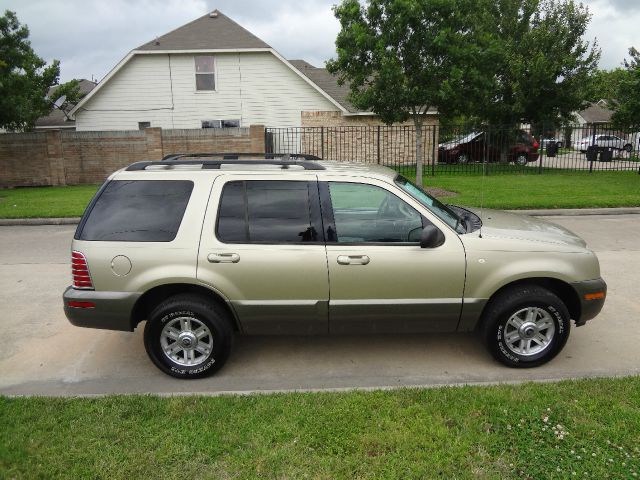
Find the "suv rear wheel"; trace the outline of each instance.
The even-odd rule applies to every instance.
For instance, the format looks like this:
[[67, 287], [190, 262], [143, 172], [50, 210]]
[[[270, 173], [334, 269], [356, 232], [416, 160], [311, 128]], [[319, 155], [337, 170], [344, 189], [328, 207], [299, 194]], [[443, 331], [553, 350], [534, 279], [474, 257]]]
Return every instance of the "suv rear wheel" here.
[[212, 374], [223, 366], [228, 358], [231, 348], [233, 332], [226, 312], [214, 303], [196, 295], [176, 295], [158, 305], [149, 316], [144, 333], [144, 342], [147, 353], [154, 364], [165, 373], [178, 378], [201, 378]]
[[570, 316], [564, 303], [551, 291], [535, 285], [521, 285], [506, 290], [493, 299], [483, 315], [482, 336], [489, 350], [496, 359], [507, 366], [524, 368], [537, 366], [546, 363], [557, 355], [565, 345], [570, 331]]

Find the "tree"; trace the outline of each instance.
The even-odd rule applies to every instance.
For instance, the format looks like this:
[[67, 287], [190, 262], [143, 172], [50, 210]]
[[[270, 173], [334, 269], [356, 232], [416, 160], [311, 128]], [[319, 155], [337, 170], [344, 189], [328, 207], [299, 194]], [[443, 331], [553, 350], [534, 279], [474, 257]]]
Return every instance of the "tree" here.
[[490, 64], [486, 59], [491, 53], [489, 38], [475, 27], [485, 10], [476, 11], [477, 1], [471, 0], [370, 0], [367, 6], [361, 6], [357, 0], [345, 0], [333, 10], [342, 25], [336, 40], [337, 57], [327, 63], [327, 70], [337, 75], [340, 83], [348, 83], [350, 87], [350, 99], [356, 107], [376, 113], [387, 124], [413, 119], [416, 135], [416, 182], [422, 186], [423, 125], [428, 111], [436, 108], [441, 115], [453, 115], [465, 109], [483, 87], [490, 85], [486, 71]]
[[494, 32], [499, 54], [495, 69], [493, 94], [482, 107], [485, 117], [490, 123], [507, 127], [515, 127], [523, 122], [539, 127], [543, 124], [551, 125], [570, 118], [572, 113], [584, 107], [589, 98], [590, 86], [600, 55], [600, 51], [595, 41], [591, 44], [582, 40], [591, 17], [587, 8], [570, 0], [497, 0], [488, 4], [492, 14], [484, 17], [490, 20], [488, 30]]
[[632, 46], [629, 50], [630, 60], [625, 60], [624, 63], [627, 74], [620, 83], [616, 99], [617, 102], [614, 107], [614, 113], [612, 117], [613, 123], [622, 128], [640, 127], [640, 52]]
[[[56, 59], [49, 65], [34, 52], [28, 39], [29, 33], [27, 26], [20, 24], [15, 13], [7, 10], [4, 15], [0, 17], [0, 127], [10, 131], [19, 131], [31, 129], [38, 118], [49, 113], [55, 100], [46, 97], [50, 87], [57, 84], [59, 76], [59, 63]], [[72, 94], [73, 87], [64, 87]]]
[[597, 102], [605, 99], [610, 106], [615, 106], [617, 102], [617, 98], [620, 90], [621, 83], [625, 80], [629, 73], [626, 69], [620, 67], [610, 70], [598, 70], [594, 72], [592, 79], [591, 91], [589, 97], [589, 101], [593, 102]]

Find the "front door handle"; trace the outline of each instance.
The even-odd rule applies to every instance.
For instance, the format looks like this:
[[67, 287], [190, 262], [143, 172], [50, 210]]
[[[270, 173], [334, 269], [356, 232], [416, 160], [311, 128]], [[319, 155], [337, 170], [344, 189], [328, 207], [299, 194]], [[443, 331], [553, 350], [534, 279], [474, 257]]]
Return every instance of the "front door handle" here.
[[341, 265], [366, 265], [370, 262], [370, 258], [365, 255], [339, 255], [337, 258], [337, 263]]
[[236, 253], [212, 253], [207, 256], [207, 260], [211, 263], [238, 263], [240, 260], [240, 255]]

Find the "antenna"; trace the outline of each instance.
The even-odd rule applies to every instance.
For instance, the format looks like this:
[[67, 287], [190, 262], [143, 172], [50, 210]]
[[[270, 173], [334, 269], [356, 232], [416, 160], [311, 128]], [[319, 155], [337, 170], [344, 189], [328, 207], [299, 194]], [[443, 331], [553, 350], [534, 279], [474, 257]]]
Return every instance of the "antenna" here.
[[57, 107], [59, 110], [66, 100], [66, 95], [61, 95], [54, 103], [53, 105], [56, 109]]

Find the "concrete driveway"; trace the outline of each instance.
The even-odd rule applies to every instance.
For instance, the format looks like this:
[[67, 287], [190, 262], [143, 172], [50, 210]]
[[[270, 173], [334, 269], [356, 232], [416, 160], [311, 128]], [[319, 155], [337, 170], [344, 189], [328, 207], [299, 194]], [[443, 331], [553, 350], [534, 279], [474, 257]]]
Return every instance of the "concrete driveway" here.
[[69, 282], [69, 245], [75, 226], [0, 227], [0, 292], [2, 341], [0, 345], [0, 394], [70, 395], [145, 392], [157, 393], [253, 391], [260, 390], [353, 388], [542, 380], [576, 377], [640, 374], [640, 300], [638, 295], [640, 282], [640, 215], [613, 215], [549, 218], [583, 236], [600, 257], [603, 276], [609, 284], [609, 297], [601, 315], [582, 328], [574, 328], [566, 348], [553, 362], [537, 369], [516, 370], [503, 367], [491, 358], [473, 335], [389, 335], [332, 337], [238, 337], [230, 361], [216, 376], [202, 380], [179, 381], [162, 374], [147, 358], [143, 345], [141, 327], [133, 333], [84, 329], [71, 326], [62, 312], [61, 293]]

